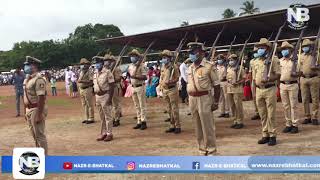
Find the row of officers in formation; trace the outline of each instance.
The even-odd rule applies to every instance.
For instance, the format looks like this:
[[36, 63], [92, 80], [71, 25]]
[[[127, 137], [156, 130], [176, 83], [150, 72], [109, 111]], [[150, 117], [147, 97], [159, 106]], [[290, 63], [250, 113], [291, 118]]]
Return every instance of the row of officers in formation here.
[[[285, 128], [282, 133], [298, 133], [297, 101], [298, 97], [298, 81], [300, 81], [305, 118], [302, 124], [309, 124], [318, 125], [320, 77], [317, 70], [311, 70], [311, 50], [315, 45], [310, 39], [305, 39], [302, 44], [302, 52], [299, 58], [297, 74], [293, 76], [291, 72], [294, 63], [291, 59], [294, 46], [284, 40], [281, 46], [282, 59], [275, 58], [270, 66], [270, 77], [266, 81], [263, 77], [265, 66], [264, 62], [272, 48], [272, 44], [265, 38], [261, 38], [259, 42], [254, 46], [254, 58], [250, 63], [250, 71], [252, 75], [252, 89], [256, 114], [252, 119], [261, 119], [261, 139], [258, 140], [258, 144], [276, 145], [276, 127], [275, 123], [277, 82], [280, 82], [280, 91], [285, 117]], [[240, 129], [244, 127], [244, 117], [242, 99], [243, 91], [242, 84], [244, 80], [244, 71], [241, 66], [239, 71], [234, 68], [240, 60], [236, 54], [231, 54], [227, 57], [221, 54], [208, 61], [205, 56], [206, 52], [204, 45], [198, 42], [189, 42], [188, 47], [189, 58], [184, 63], [188, 64], [187, 90], [189, 97], [189, 106], [195, 126], [197, 143], [201, 155], [214, 155], [216, 151], [216, 144], [215, 123], [213, 115], [213, 111], [217, 110], [219, 105], [222, 112], [221, 117], [229, 117], [228, 109], [231, 109], [233, 121], [231, 128]], [[121, 107], [120, 98], [120, 91], [121, 71], [117, 65], [116, 58], [108, 54], [103, 57], [95, 57], [93, 62], [96, 70], [93, 75], [89, 69], [92, 63], [84, 58], [80, 60], [81, 73], [78, 82], [82, 104], [86, 117], [83, 123], [89, 124], [94, 122], [94, 111], [93, 98], [96, 98], [96, 107], [99, 113], [101, 121], [101, 131], [97, 141], [113, 141], [112, 127], [120, 126]], [[48, 154], [47, 140], [45, 133], [45, 119], [47, 115], [47, 108], [45, 99], [46, 91], [46, 82], [39, 73], [40, 60], [27, 56], [24, 68], [25, 73], [29, 74], [24, 83], [25, 94], [24, 99], [26, 118], [37, 147], [43, 147]], [[161, 69], [160, 85], [164, 98], [168, 104], [168, 110], [170, 117], [170, 128], [165, 132], [178, 134], [182, 132], [179, 118], [178, 91], [177, 83], [180, 75], [179, 68], [173, 62], [173, 53], [167, 49], [161, 53], [163, 65]], [[136, 50], [132, 50], [129, 54], [131, 61], [128, 71], [134, 91], [133, 100], [137, 115], [137, 124], [132, 128], [142, 130], [147, 129], [145, 85], [144, 83], [147, 78], [147, 72], [143, 60], [143, 56]], [[312, 106], [310, 107], [310, 96], [312, 100]]]

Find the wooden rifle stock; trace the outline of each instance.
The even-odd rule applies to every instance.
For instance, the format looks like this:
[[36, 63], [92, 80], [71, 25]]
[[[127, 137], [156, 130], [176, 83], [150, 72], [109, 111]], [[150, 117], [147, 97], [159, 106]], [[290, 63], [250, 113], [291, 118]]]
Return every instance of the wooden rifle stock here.
[[217, 43], [220, 38], [221, 35], [225, 28], [225, 26], [224, 24], [221, 30], [217, 35], [215, 41], [213, 43], [208, 55], [208, 60], [213, 60], [216, 50], [216, 47], [215, 47]]
[[292, 58], [293, 65], [292, 67], [291, 76], [295, 76], [297, 75], [297, 71], [298, 57], [299, 59], [298, 55], [301, 44], [302, 39], [304, 32], [305, 29], [302, 29], [300, 33], [299, 38], [297, 42], [293, 51]]
[[319, 52], [319, 46], [320, 30], [320, 25], [319, 27], [316, 39], [315, 40], [315, 41], [312, 53], [311, 52], [312, 58], [311, 65], [311, 69], [317, 69], [319, 65], [318, 66]]
[[230, 45], [230, 47], [229, 47], [226, 59], [224, 72], [223, 73], [223, 79], [225, 79], [227, 74], [227, 70], [228, 62], [227, 60], [231, 53], [231, 50], [234, 43], [236, 39], [236, 36], [234, 36], [234, 38]]
[[[175, 52], [174, 55], [174, 59], [175, 57], [173, 65], [175, 65], [177, 62], [178, 61], [181, 50], [186, 41], [188, 33], [189, 32], [186, 32], [184, 37], [180, 40], [178, 47], [177, 47]], [[171, 71], [169, 80], [173, 80], [172, 79], [174, 72], [174, 68], [172, 68]]]

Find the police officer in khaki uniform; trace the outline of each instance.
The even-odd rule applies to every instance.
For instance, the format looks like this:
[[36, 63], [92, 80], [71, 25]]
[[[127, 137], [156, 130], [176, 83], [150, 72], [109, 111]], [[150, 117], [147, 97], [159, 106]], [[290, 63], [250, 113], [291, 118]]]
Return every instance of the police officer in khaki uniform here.
[[[189, 104], [192, 114], [192, 118], [196, 125], [196, 132], [197, 140], [199, 147], [199, 151], [201, 155], [213, 155], [216, 151], [216, 144], [215, 125], [212, 111], [218, 109], [218, 105], [220, 94], [220, 87], [217, 72], [215, 68], [211, 63], [206, 60], [205, 55], [205, 49], [203, 43], [194, 42], [188, 43], [189, 51], [189, 57], [192, 63], [189, 67], [188, 76], [188, 82], [187, 89], [189, 96]], [[212, 88], [214, 88], [214, 97], [212, 97], [211, 92]]]
[[[319, 90], [320, 86], [319, 75], [318, 77], [319, 70], [317, 70], [311, 69], [311, 63], [312, 59], [311, 52], [313, 47], [314, 49], [314, 43], [308, 39], [304, 39], [302, 45], [302, 50], [303, 52], [300, 57], [299, 67], [299, 71], [301, 71], [302, 75], [300, 81], [302, 100], [304, 106], [305, 120], [301, 123], [303, 124], [307, 124], [311, 123], [314, 125], [318, 125], [319, 103]], [[310, 113], [310, 95], [312, 99], [312, 113]]]
[[293, 52], [294, 46], [290, 44], [286, 41], [284, 41], [281, 46], [281, 51], [282, 57], [280, 60], [280, 70], [281, 74], [280, 79], [280, 93], [282, 102], [284, 109], [285, 114], [286, 126], [283, 130], [283, 133], [298, 133], [298, 121], [297, 114], [298, 92], [299, 88], [298, 85], [297, 76], [292, 76], [292, 68], [294, 63], [291, 58], [292, 58], [292, 54]]
[[122, 73], [121, 69], [119, 67], [115, 67], [116, 63], [116, 60], [114, 56], [107, 54], [104, 56], [105, 62], [105, 67], [110, 70], [113, 74], [115, 80], [114, 95], [113, 93], [112, 104], [113, 108], [112, 109], [113, 123], [113, 127], [117, 127], [120, 126], [121, 108], [121, 98], [120, 100], [121, 94], [121, 85], [120, 87]]
[[80, 61], [80, 73], [79, 77], [78, 82], [79, 91], [83, 109], [84, 109], [85, 116], [85, 120], [81, 122], [84, 123], [89, 124], [94, 123], [94, 114], [93, 95], [93, 73], [89, 71], [90, 63], [87, 59], [83, 58]]
[[165, 50], [161, 53], [162, 59], [161, 61], [163, 64], [161, 71], [160, 81], [161, 87], [163, 94], [163, 98], [167, 101], [168, 107], [168, 112], [170, 116], [170, 128], [165, 132], [169, 133], [173, 133], [177, 134], [181, 133], [181, 129], [179, 117], [179, 108], [178, 104], [179, 100], [179, 94], [177, 84], [178, 83], [180, 74], [179, 73], [179, 68], [175, 65], [173, 63], [173, 54], [170, 50]]
[[[243, 91], [242, 84], [244, 81], [244, 71], [242, 67], [238, 67], [238, 71], [235, 66], [236, 66], [238, 60], [238, 56], [236, 54], [232, 54], [228, 57], [229, 60], [229, 64], [227, 70], [227, 98], [229, 102], [231, 109], [234, 121], [233, 120], [233, 125], [230, 127], [236, 129], [240, 129], [244, 127], [243, 122], [244, 115], [243, 114], [243, 103], [242, 105]], [[240, 70], [240, 77], [238, 77], [238, 74]]]
[[221, 118], [223, 117], [225, 118], [229, 118], [229, 103], [227, 99], [227, 81], [225, 75], [226, 67], [225, 65], [227, 62], [226, 58], [221, 54], [219, 54], [216, 59], [217, 65], [217, 70], [219, 78], [220, 84], [220, 97], [219, 101], [220, 107], [220, 115], [217, 117]]
[[46, 104], [46, 82], [39, 72], [39, 68], [41, 61], [33, 57], [27, 56], [24, 65], [24, 71], [27, 75], [27, 77], [24, 81], [23, 85], [25, 94], [24, 98], [25, 112], [25, 118], [29, 125], [30, 130], [35, 142], [36, 147], [40, 147], [44, 149], [47, 156], [48, 150], [47, 140], [45, 132], [45, 120], [47, 116], [47, 112], [48, 112]]
[[112, 99], [114, 91], [114, 85], [115, 81], [113, 75], [109, 69], [103, 67], [104, 65], [104, 58], [102, 57], [94, 57], [95, 61], [95, 67], [96, 71], [94, 75], [93, 81], [94, 85], [94, 90], [96, 97], [96, 105], [100, 116], [101, 122], [101, 131], [100, 135], [97, 139], [97, 141], [112, 141], [113, 139], [112, 128], [112, 114], [111, 116], [112, 108]]
[[276, 94], [277, 89], [275, 83], [278, 79], [279, 81], [280, 73], [279, 60], [276, 58], [272, 61], [270, 74], [270, 78], [266, 80], [264, 79], [265, 63], [266, 56], [268, 55], [271, 50], [272, 44], [265, 38], [261, 38], [259, 42], [256, 44], [257, 50], [258, 59], [254, 61], [256, 61], [254, 68], [254, 75], [253, 80], [255, 81], [256, 89], [256, 101], [262, 124], [262, 139], [258, 140], [258, 144], [264, 144], [268, 143], [269, 147], [270, 146], [276, 145], [276, 130], [275, 123], [276, 103], [277, 99]]
[[134, 49], [129, 54], [132, 64], [130, 64], [128, 70], [130, 77], [132, 86], [134, 90], [132, 97], [136, 108], [137, 114], [137, 125], [132, 128], [137, 129], [145, 130], [147, 128], [146, 119], [145, 106], [146, 102], [145, 85], [145, 80], [147, 80], [147, 71], [143, 61], [143, 55], [140, 54], [138, 50]]
[[[253, 102], [255, 114], [252, 118], [251, 116], [251, 120], [259, 120], [260, 118], [260, 117], [257, 106], [256, 101], [256, 88], [255, 83], [252, 79], [251, 86], [251, 87]], [[253, 77], [255, 72], [254, 71], [255, 68], [254, 68], [256, 60], [257, 59], [258, 59], [257, 49], [258, 50], [256, 47], [254, 47], [253, 52], [253, 58], [250, 62], [250, 65], [249, 72], [251, 76], [251, 80], [252, 78]]]

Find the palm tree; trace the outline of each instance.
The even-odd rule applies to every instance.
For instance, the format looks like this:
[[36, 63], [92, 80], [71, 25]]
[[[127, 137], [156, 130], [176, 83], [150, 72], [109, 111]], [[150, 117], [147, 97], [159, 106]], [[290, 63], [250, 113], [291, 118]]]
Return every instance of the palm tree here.
[[236, 16], [236, 14], [233, 10], [228, 8], [229, 9], [225, 9], [222, 15], [223, 17], [223, 19], [231, 18]]
[[239, 16], [246, 15], [248, 15], [258, 13], [260, 12], [260, 9], [259, 8], [255, 8], [254, 5], [254, 1], [246, 1], [243, 3], [243, 7], [240, 8], [243, 12], [240, 13]]
[[187, 21], [183, 21], [180, 26], [182, 27], [190, 25], [189, 24], [189, 22]]

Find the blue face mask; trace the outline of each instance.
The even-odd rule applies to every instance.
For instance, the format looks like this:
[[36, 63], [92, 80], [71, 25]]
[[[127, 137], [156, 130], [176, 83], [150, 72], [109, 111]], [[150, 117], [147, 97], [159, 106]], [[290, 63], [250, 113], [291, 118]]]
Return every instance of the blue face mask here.
[[258, 56], [259, 58], [258, 53], [254, 53], [253, 56], [254, 58], [258, 58]]
[[192, 62], [198, 61], [197, 60], [198, 58], [196, 54], [189, 54], [189, 57]]
[[24, 69], [25, 74], [31, 74], [32, 72], [32, 70], [31, 65], [26, 65], [25, 64]]
[[97, 70], [101, 70], [102, 68], [102, 63], [97, 63], [96, 62], [95, 67]]
[[304, 53], [308, 53], [310, 49], [310, 47], [308, 46], [303, 47], [302, 49]]
[[219, 65], [223, 64], [223, 60], [220, 59], [218, 60], [217, 61]]
[[229, 60], [229, 65], [232, 66], [233, 66], [237, 63], [236, 62], [235, 60], [231, 60], [230, 62]]
[[80, 69], [83, 70], [84, 69], [84, 65], [80, 65]]
[[267, 49], [263, 49], [259, 48], [257, 52], [258, 57], [261, 57], [265, 54], [266, 50]]
[[130, 56], [130, 59], [132, 63], [136, 63], [138, 61], [137, 57], [132, 56], [131, 58]]
[[289, 54], [289, 50], [287, 49], [285, 49], [281, 51], [281, 53], [283, 57], [287, 57]]
[[165, 64], [169, 64], [167, 63], [169, 62], [167, 58], [163, 58], [161, 61], [161, 63]]

